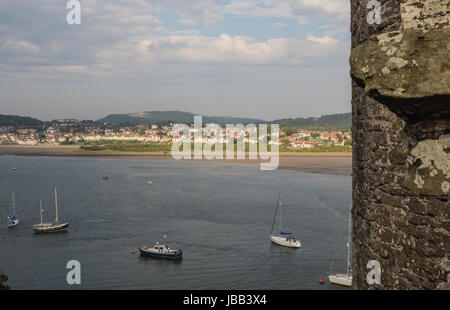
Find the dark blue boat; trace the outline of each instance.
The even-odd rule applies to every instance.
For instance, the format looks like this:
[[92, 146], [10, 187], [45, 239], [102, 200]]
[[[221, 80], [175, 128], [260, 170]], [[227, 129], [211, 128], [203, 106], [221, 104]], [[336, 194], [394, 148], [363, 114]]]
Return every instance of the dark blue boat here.
[[177, 250], [169, 248], [163, 244], [162, 244], [158, 242], [152, 247], [145, 246], [141, 247], [138, 247], [139, 251], [140, 251], [141, 255], [155, 258], [168, 259], [181, 259], [183, 254], [183, 253], [181, 249], [177, 249]]

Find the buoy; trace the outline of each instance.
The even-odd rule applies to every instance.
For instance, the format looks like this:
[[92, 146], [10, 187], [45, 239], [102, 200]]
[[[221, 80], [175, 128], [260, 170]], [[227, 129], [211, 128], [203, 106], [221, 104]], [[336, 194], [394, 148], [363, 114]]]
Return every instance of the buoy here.
[[76, 227], [75, 226], [74, 231], [78, 231], [78, 228]]
[[135, 254], [135, 251], [131, 250], [133, 251], [130, 251], [130, 254]]
[[319, 281], [320, 284], [324, 284], [326, 282], [322, 279], [320, 280]]

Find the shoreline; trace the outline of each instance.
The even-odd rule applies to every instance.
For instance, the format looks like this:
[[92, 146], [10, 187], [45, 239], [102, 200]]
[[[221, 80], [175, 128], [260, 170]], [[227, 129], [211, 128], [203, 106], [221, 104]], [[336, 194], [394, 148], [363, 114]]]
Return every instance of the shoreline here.
[[[60, 157], [96, 158], [117, 159], [156, 160], [174, 160], [170, 154], [164, 154], [164, 152], [125, 152], [103, 151], [90, 151], [80, 150], [79, 146], [41, 145], [30, 146], [18, 145], [0, 145], [0, 156], [37, 156]], [[326, 152], [282, 152], [280, 156], [278, 169], [298, 171], [311, 173], [350, 176], [352, 165], [352, 153]], [[208, 161], [232, 163], [241, 163], [258, 164], [265, 161], [258, 159], [254, 160], [246, 159], [232, 159], [234, 160], [218, 159], [211, 160], [203, 159], [199, 160], [191, 159], [190, 161]]]

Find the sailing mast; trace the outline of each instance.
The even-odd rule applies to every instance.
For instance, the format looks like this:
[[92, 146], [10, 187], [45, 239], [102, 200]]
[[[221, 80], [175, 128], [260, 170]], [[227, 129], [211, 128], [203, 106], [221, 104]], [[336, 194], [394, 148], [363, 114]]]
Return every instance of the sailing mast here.
[[16, 214], [15, 201], [15, 193], [13, 190], [12, 195], [12, 202], [13, 212], [13, 216], [14, 218]]
[[40, 223], [42, 226], [43, 222], [43, 218], [42, 214], [44, 210], [42, 208], [42, 200], [40, 200], [40, 213], [41, 223]]
[[278, 198], [278, 200], [276, 206], [275, 214], [273, 220], [271, 231], [272, 234], [274, 227], [277, 213], [279, 205], [280, 205], [280, 199], [281, 193], [279, 193]]
[[282, 220], [282, 205], [281, 200], [280, 198], [279, 203], [280, 214], [279, 225], [279, 233], [281, 236], [282, 228], [281, 230]]
[[350, 247], [351, 229], [351, 211], [350, 209], [349, 222], [348, 238], [347, 247], [347, 278], [350, 274]]
[[56, 218], [55, 220], [56, 224], [59, 224], [58, 211], [57, 193], [56, 187], [55, 189], [55, 204], [56, 214]]

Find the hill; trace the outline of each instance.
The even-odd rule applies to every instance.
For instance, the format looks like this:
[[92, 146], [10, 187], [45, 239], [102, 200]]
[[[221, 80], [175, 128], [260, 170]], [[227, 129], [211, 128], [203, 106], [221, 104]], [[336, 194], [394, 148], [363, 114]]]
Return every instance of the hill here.
[[0, 126], [10, 126], [19, 127], [36, 128], [42, 126], [43, 122], [37, 119], [36, 119], [29, 117], [25, 117], [13, 115], [4, 115], [0, 114]]
[[342, 114], [338, 114], [326, 115], [319, 117], [302, 118], [298, 118], [292, 119], [293, 118], [275, 120], [271, 123], [279, 123], [281, 128], [285, 126], [306, 129], [325, 129], [346, 130], [350, 130], [352, 123], [352, 113], [344, 113]]
[[[174, 111], [148, 111], [146, 112], [123, 114], [111, 114], [98, 120], [96, 122], [114, 124], [156, 124], [172, 122], [175, 123], [192, 123], [194, 120], [194, 116], [199, 115], [190, 112]], [[228, 123], [235, 124], [240, 123], [244, 124], [253, 123], [265, 123], [266, 121], [258, 119], [243, 118], [235, 117], [205, 116], [202, 116], [203, 123], [214, 123], [223, 125]]]

